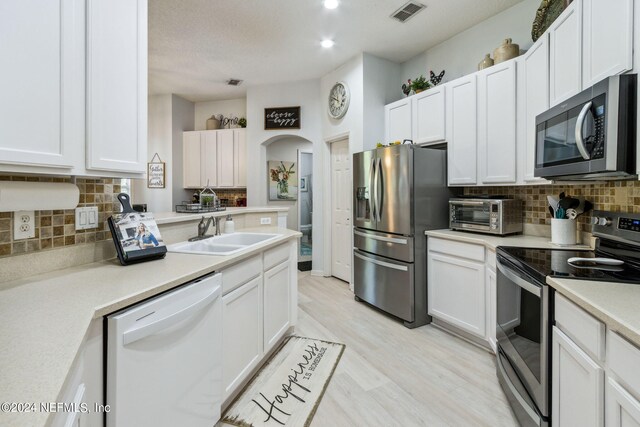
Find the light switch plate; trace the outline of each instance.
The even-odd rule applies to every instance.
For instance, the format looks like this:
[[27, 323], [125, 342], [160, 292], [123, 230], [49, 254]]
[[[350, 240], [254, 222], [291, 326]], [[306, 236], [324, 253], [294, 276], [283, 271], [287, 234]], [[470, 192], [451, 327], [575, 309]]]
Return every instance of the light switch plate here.
[[19, 240], [24, 239], [31, 238], [35, 237], [35, 211], [15, 211], [14, 214], [14, 222], [13, 220], [14, 228], [14, 240]]
[[267, 225], [271, 224], [271, 218], [269, 217], [262, 217], [260, 220], [261, 225]]
[[83, 230], [97, 228], [98, 226], [98, 206], [91, 206], [89, 207], [84, 207], [76, 208], [75, 213], [75, 230]]

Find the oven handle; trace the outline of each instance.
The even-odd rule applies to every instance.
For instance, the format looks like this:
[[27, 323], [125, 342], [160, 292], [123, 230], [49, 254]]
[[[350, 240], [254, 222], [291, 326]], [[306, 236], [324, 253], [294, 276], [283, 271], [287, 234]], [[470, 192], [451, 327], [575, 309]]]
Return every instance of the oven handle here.
[[582, 128], [587, 114], [590, 110], [592, 106], [592, 102], [591, 101], [584, 105], [578, 116], [575, 129], [575, 135], [576, 145], [580, 153], [584, 160], [590, 160], [590, 156], [586, 148], [583, 137], [582, 132]]
[[510, 280], [520, 287], [533, 294], [541, 298], [541, 288], [538, 286], [527, 281], [523, 278], [516, 274], [508, 268], [503, 267], [502, 263], [498, 262], [497, 265], [499, 271], [503, 274]]

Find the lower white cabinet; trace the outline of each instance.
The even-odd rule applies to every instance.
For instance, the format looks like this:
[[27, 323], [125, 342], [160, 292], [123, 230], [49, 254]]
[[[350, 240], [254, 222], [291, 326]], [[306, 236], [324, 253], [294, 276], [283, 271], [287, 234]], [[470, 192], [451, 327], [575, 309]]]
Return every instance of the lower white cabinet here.
[[259, 362], [263, 354], [263, 329], [262, 306], [262, 274], [239, 288], [223, 296], [223, 376], [224, 392], [223, 397], [225, 400], [245, 378]]
[[485, 321], [485, 267], [484, 263], [464, 259], [435, 252], [429, 251], [428, 256], [428, 313], [432, 316], [443, 320], [463, 330], [484, 339], [486, 328]]
[[612, 378], [608, 378], [606, 393], [606, 427], [640, 427], [640, 402]]
[[290, 326], [290, 312], [289, 308], [290, 294], [290, 263], [286, 261], [264, 273], [264, 346], [265, 350], [270, 348], [276, 344]]
[[487, 318], [487, 326], [486, 330], [487, 336], [487, 340], [495, 354], [497, 351], [497, 340], [496, 336], [497, 316], [497, 283], [496, 281], [497, 277], [495, 267], [493, 269], [487, 265], [486, 270], [486, 287], [488, 291], [487, 294], [488, 298], [486, 303], [487, 311], [486, 320]]
[[552, 425], [559, 427], [567, 426], [599, 427], [604, 425], [604, 369], [587, 355], [583, 350], [558, 328], [554, 326], [552, 342]]

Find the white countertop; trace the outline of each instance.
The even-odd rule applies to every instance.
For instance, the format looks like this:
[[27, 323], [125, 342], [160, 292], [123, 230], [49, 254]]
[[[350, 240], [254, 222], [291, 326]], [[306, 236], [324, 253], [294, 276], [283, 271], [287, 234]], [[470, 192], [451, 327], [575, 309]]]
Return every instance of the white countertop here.
[[288, 212], [290, 207], [266, 206], [261, 207], [229, 207], [222, 211], [202, 213], [185, 213], [167, 212], [153, 213], [154, 219], [158, 225], [196, 220], [200, 220], [202, 216], [209, 217], [218, 217], [223, 216], [256, 213], [281, 212]]
[[[300, 236], [300, 232], [274, 227], [241, 230], [262, 233], [277, 233], [283, 236], [230, 256], [193, 255], [174, 253], [168, 253], [164, 259], [123, 267], [115, 259], [57, 271], [7, 283], [0, 294], [0, 402], [56, 402], [78, 353], [92, 320], [100, 317], [244, 259], [258, 252]], [[0, 426], [45, 426], [49, 413], [18, 414], [0, 412]]]
[[[601, 321], [610, 329], [617, 332], [640, 348], [640, 284], [628, 284], [547, 277], [547, 283], [557, 291]], [[561, 247], [551, 244], [548, 237], [517, 235], [503, 237], [473, 233], [448, 230], [433, 230], [424, 233], [428, 236], [482, 245], [494, 251], [497, 246], [509, 246], [566, 249], [589, 249], [585, 246], [567, 247]]]

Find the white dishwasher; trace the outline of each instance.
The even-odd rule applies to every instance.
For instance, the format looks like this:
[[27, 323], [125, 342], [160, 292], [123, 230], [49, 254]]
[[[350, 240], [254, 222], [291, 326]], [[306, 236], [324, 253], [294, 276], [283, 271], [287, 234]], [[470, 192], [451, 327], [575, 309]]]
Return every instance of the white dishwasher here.
[[106, 402], [111, 408], [106, 417], [108, 427], [170, 426], [211, 427], [220, 417], [222, 398], [222, 275], [218, 273], [204, 277], [137, 305], [107, 316], [107, 355]]

